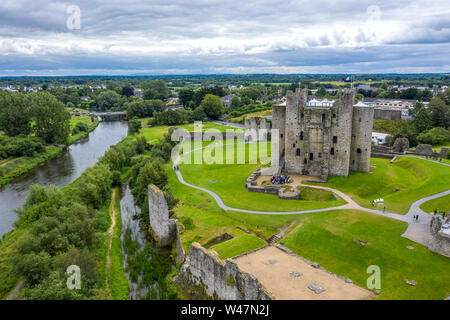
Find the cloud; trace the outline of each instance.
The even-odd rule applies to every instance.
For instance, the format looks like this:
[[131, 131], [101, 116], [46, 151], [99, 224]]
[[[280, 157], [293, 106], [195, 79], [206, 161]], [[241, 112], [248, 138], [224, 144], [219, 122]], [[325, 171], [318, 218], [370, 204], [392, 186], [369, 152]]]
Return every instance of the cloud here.
[[[51, 1], [1, 0], [0, 8], [0, 74], [57, 73], [77, 74], [81, 71], [89, 73], [175, 73], [257, 72], [297, 70], [308, 72], [345, 72], [350, 69], [359, 72], [392, 72], [396, 70], [432, 70], [438, 72], [448, 72], [450, 35], [450, 4], [446, 1], [348, 1], [331, 2], [324, 0], [312, 1], [266, 0], [259, 1], [179, 0], [154, 1], [142, 0], [105, 0]], [[68, 18], [67, 7], [77, 5], [81, 10], [81, 29], [69, 30], [65, 24]]]

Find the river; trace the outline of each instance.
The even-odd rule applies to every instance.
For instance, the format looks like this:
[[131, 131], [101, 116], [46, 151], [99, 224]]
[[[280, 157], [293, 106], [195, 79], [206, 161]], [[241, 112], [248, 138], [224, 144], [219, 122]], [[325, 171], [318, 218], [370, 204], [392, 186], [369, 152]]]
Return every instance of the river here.
[[17, 219], [17, 215], [14, 210], [23, 206], [29, 191], [29, 187], [34, 184], [45, 185], [43, 186], [55, 185], [61, 188], [69, 184], [75, 180], [88, 168], [94, 165], [98, 160], [111, 145], [115, 145], [126, 137], [128, 127], [127, 122], [119, 121], [112, 122], [100, 122], [97, 128], [85, 138], [70, 146], [68, 150], [34, 169], [26, 174], [21, 176], [0, 189], [0, 238], [4, 234], [13, 229], [13, 224]]

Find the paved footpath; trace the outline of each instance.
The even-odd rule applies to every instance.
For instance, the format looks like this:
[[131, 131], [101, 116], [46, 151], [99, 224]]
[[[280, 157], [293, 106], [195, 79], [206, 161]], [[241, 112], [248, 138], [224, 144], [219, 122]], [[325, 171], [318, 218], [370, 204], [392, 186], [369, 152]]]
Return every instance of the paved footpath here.
[[[191, 184], [185, 181], [180, 171], [175, 169], [178, 180], [183, 184], [192, 188], [206, 192], [212, 196], [220, 208], [226, 211], [231, 211], [254, 214], [269, 215], [284, 215], [303, 214], [320, 212], [338, 210], [348, 210], [353, 209], [372, 213], [390, 218], [408, 223], [408, 227], [402, 236], [416, 242], [426, 246], [428, 245], [429, 227], [431, 215], [420, 209], [420, 205], [430, 200], [450, 194], [450, 190], [426, 197], [416, 201], [411, 206], [406, 215], [389, 212], [382, 213], [382, 211], [363, 207], [358, 204], [350, 197], [344, 193], [336, 189], [322, 186], [306, 185], [309, 187], [326, 190], [333, 192], [345, 200], [347, 204], [340, 206], [319, 209], [292, 211], [266, 211], [250, 210], [235, 208], [225, 205], [222, 199], [214, 192], [208, 189]], [[178, 166], [181, 160], [181, 157], [189, 153], [202, 149], [207, 147], [201, 147], [189, 151], [177, 157], [174, 161], [174, 166]], [[450, 166], [450, 165], [436, 161], [424, 159], [420, 157], [415, 157], [422, 160], [433, 162], [441, 165]], [[413, 215], [419, 215], [419, 222], [413, 220]]]

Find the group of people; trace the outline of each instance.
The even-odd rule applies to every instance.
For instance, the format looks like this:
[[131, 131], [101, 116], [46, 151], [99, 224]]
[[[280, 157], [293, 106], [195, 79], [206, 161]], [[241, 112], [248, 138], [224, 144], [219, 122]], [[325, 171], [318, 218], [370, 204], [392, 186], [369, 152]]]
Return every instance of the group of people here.
[[[441, 211], [440, 214], [442, 212], [442, 218], [445, 219], [445, 214], [446, 216], [445, 212], [446, 211]], [[437, 215], [437, 209], [434, 210], [434, 215]]]
[[418, 221], [419, 219], [419, 215], [413, 215], [413, 220]]
[[282, 176], [272, 176], [271, 179], [271, 184], [286, 184], [294, 182], [292, 181], [294, 180], [291, 177], [287, 176], [280, 175]]

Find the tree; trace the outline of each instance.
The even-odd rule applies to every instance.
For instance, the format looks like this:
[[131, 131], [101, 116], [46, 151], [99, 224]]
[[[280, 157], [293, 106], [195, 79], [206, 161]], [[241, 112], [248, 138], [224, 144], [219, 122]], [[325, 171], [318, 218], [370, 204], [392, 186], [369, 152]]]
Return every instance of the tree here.
[[116, 92], [112, 91], [106, 91], [104, 92], [103, 92], [98, 96], [97, 101], [98, 109], [101, 111], [106, 111], [116, 106], [116, 105], [119, 101], [119, 96]]
[[132, 87], [128, 86], [124, 86], [121, 91], [121, 94], [127, 97], [128, 99], [129, 97], [134, 95], [134, 89]]
[[231, 109], [234, 110], [238, 109], [242, 106], [240, 98], [237, 96], [236, 96], [232, 98], [231, 103]]
[[433, 124], [433, 123], [430, 112], [425, 108], [423, 107], [421, 108], [420, 108], [413, 122], [413, 125], [417, 134], [428, 130], [432, 128]]
[[421, 133], [417, 138], [417, 140], [421, 143], [436, 145], [442, 144], [447, 142], [450, 141], [450, 131], [440, 127], [435, 127], [437, 128], [433, 128], [428, 131]]
[[193, 98], [194, 92], [192, 89], [182, 89], [178, 92], [178, 96], [181, 104], [185, 107], [189, 106], [189, 104]]
[[317, 97], [324, 97], [326, 94], [327, 93], [326, 90], [322, 85], [317, 91], [316, 94]]
[[165, 82], [161, 80], [152, 80], [143, 83], [142, 86], [144, 89], [143, 98], [146, 100], [157, 99], [162, 100], [166, 100], [170, 95], [169, 89], [168, 88]]
[[140, 121], [136, 118], [132, 118], [128, 123], [128, 130], [129, 134], [133, 135], [134, 134], [138, 133], [142, 127], [142, 125]]
[[212, 119], [217, 119], [222, 115], [223, 111], [223, 107], [221, 99], [217, 96], [209, 94], [207, 94], [203, 99], [200, 105], [207, 116]]
[[137, 117], [137, 118], [152, 117], [155, 110], [156, 111], [162, 111], [164, 108], [164, 102], [161, 100], [136, 100], [138, 101], [133, 101], [127, 104], [126, 103], [127, 117], [130, 119]]
[[450, 126], [450, 105], [446, 104], [444, 100], [443, 100], [439, 97], [434, 97], [429, 104], [429, 110], [430, 110], [434, 126], [446, 128]]
[[12, 136], [16, 136], [21, 134], [28, 135], [31, 130], [31, 120], [30, 101], [28, 97], [23, 94], [19, 93], [0, 93], [0, 130], [4, 131], [7, 135]]
[[42, 138], [48, 143], [66, 143], [70, 132], [70, 114], [62, 103], [58, 101], [55, 97], [46, 91], [31, 94], [32, 106], [32, 112], [35, 123], [33, 130], [37, 136]]

